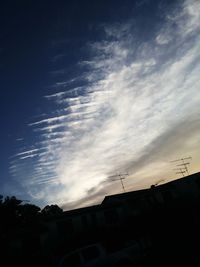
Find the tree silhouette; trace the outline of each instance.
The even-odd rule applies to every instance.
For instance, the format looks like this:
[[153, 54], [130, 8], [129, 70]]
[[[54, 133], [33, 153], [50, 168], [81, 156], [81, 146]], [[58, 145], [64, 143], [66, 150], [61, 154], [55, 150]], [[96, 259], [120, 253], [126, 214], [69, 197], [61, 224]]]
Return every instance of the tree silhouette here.
[[20, 213], [21, 219], [23, 223], [29, 223], [36, 220], [37, 219], [39, 215], [39, 211], [41, 210], [38, 206], [31, 204], [25, 204], [20, 206]]
[[48, 230], [45, 222], [47, 218], [52, 218], [57, 216], [64, 211], [57, 205], [48, 205], [41, 210], [40, 207], [33, 204], [24, 204], [22, 200], [18, 199], [14, 196], [8, 196], [4, 198], [1, 194], [0, 196], [0, 212], [1, 216], [0, 221], [0, 250], [2, 254], [0, 262], [3, 266], [4, 261], [8, 262], [8, 267], [14, 263], [15, 265], [19, 263], [19, 266], [27, 266], [27, 261], [29, 266], [38, 266], [42, 259], [40, 248], [40, 236]]
[[49, 205], [45, 206], [41, 211], [41, 215], [42, 213], [43, 217], [47, 218], [48, 217], [52, 217], [62, 214], [63, 210], [57, 205]]

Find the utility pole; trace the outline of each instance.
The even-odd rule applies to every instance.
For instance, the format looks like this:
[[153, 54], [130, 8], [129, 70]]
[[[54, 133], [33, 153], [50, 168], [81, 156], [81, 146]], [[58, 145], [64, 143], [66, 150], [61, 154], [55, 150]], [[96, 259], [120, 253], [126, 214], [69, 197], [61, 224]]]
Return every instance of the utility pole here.
[[122, 188], [123, 192], [126, 192], [125, 189], [124, 185], [123, 180], [127, 178], [125, 177], [129, 175], [128, 173], [120, 173], [118, 174], [107, 177], [109, 178], [113, 178], [118, 177], [120, 178], [112, 179], [110, 180], [113, 181], [120, 181], [121, 183]]

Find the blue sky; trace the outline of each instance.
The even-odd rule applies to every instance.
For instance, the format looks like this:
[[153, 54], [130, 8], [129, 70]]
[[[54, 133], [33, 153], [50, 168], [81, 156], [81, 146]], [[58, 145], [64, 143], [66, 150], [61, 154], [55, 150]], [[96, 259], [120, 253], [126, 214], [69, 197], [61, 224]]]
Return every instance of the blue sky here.
[[2, 27], [0, 48], [1, 90], [0, 104], [1, 120], [0, 186], [2, 195], [15, 195], [22, 199], [27, 199], [40, 206], [53, 203], [57, 203], [66, 209], [98, 203], [107, 195], [121, 192], [120, 183], [110, 181], [109, 176], [126, 172], [130, 173], [124, 183], [127, 191], [148, 187], [159, 180], [167, 181], [177, 178], [170, 160], [183, 157], [192, 156], [190, 172], [199, 172], [199, 134], [200, 126], [199, 119], [200, 107], [199, 73], [200, 43], [200, 4], [199, 0], [169, 1], [141, 0], [140, 1], [33, 1], [8, 4], [2, 5], [0, 17]]

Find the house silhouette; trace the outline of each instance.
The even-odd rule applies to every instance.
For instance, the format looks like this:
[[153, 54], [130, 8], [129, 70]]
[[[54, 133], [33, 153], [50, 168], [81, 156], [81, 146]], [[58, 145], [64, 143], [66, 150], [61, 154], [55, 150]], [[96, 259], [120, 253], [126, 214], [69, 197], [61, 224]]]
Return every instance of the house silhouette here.
[[[101, 204], [89, 207], [81, 208], [64, 212], [56, 217], [50, 218], [45, 223], [48, 230], [40, 237], [40, 244], [44, 257], [50, 257], [47, 255], [52, 255], [52, 260], [55, 261], [65, 253], [73, 250], [79, 247], [97, 242], [102, 242], [109, 251], [115, 250], [124, 244], [132, 240], [138, 240], [146, 251], [144, 252], [149, 255], [149, 260], [155, 257], [159, 264], [165, 265], [162, 261], [168, 251], [168, 258], [177, 260], [178, 255], [183, 258], [182, 251], [187, 250], [188, 255], [192, 254], [196, 249], [193, 243], [199, 234], [200, 218], [199, 207], [200, 209], [200, 173], [197, 173], [163, 184], [141, 190], [106, 196]], [[193, 246], [189, 246], [187, 242], [192, 242]], [[158, 258], [157, 254], [161, 255]], [[187, 259], [189, 262], [189, 255]]]

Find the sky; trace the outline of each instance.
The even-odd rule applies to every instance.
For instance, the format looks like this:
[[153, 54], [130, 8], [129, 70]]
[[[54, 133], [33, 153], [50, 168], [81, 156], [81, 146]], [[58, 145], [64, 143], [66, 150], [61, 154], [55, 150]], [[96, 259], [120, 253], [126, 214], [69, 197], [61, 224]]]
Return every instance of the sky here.
[[21, 199], [43, 207], [48, 204], [57, 204], [66, 210], [100, 203], [106, 195], [115, 194], [123, 192], [118, 175], [127, 174], [123, 181], [126, 192], [146, 188], [156, 183], [161, 184], [182, 176], [176, 168], [180, 168], [174, 160], [190, 156], [188, 168], [191, 174], [200, 171], [199, 155], [200, 131], [200, 92], [199, 88], [200, 74], [200, 0], [129, 0], [59, 1], [8, 1], [1, 3], [0, 14], [1, 33], [0, 38], [0, 148], [0, 193], [5, 196], [14, 195]]

